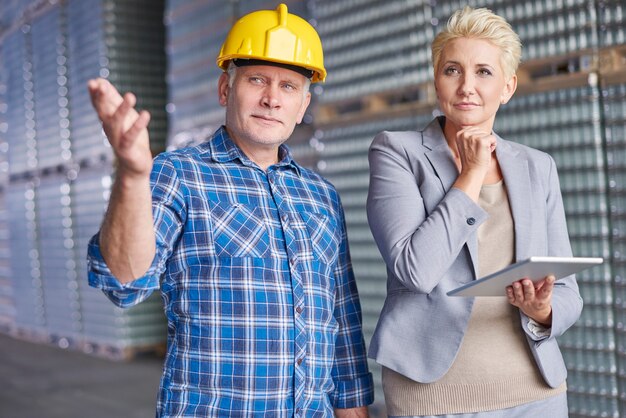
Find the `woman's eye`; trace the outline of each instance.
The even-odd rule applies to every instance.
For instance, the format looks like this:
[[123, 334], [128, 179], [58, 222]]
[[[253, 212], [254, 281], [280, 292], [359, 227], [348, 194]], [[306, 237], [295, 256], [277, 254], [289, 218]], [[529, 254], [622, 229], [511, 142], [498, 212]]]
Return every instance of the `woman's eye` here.
[[485, 75], [487, 76], [492, 74], [492, 72], [490, 70], [486, 69], [480, 69], [479, 72], [480, 75]]
[[458, 73], [458, 72], [457, 68], [453, 67], [449, 67], [445, 69], [444, 70], [444, 74], [453, 75]]

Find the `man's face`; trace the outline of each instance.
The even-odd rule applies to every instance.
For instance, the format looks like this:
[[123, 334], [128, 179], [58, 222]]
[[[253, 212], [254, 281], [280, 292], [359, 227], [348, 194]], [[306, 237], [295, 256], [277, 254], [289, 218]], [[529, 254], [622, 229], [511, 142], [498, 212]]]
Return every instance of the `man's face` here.
[[310, 93], [306, 89], [306, 79], [303, 75], [288, 69], [272, 66], [259, 65], [238, 67], [232, 86], [228, 86], [228, 75], [224, 72], [219, 81], [219, 92], [220, 104], [226, 107], [226, 128], [234, 142], [252, 159], [259, 153], [276, 152], [277, 148], [290, 137], [296, 125], [301, 122], [310, 101]]

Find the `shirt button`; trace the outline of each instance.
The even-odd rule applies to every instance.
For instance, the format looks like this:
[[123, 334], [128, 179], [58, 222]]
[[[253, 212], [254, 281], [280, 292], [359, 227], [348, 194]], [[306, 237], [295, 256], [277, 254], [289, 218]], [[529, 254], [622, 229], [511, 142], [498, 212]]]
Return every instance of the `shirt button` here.
[[300, 415], [302, 411], [301, 412], [301, 408], [297, 408], [296, 410], [296, 414], [299, 415]]
[[304, 359], [300, 358], [297, 360], [297, 365], [300, 366], [302, 364], [303, 360]]
[[296, 306], [296, 312], [299, 314], [301, 314], [303, 310], [302, 307], [298, 306], [297, 308]]
[[467, 224], [471, 226], [472, 225], [474, 225], [476, 221], [475, 218], [471, 217], [469, 218], [468, 218], [466, 222], [467, 222]]

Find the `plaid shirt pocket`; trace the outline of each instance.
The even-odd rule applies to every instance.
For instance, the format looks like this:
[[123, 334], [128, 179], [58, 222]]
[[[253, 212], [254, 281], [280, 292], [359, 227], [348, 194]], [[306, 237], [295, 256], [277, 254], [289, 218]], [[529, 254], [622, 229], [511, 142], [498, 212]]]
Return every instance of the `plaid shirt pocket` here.
[[338, 257], [341, 238], [338, 233], [339, 229], [337, 224], [333, 218], [321, 213], [299, 213], [306, 226], [313, 252], [315, 258], [327, 265], [333, 265], [336, 261]]
[[258, 207], [252, 207], [237, 203], [218, 203], [212, 208], [211, 215], [214, 226], [214, 238], [216, 255], [230, 257], [248, 257], [265, 258], [269, 256], [270, 250], [269, 237], [263, 214]]

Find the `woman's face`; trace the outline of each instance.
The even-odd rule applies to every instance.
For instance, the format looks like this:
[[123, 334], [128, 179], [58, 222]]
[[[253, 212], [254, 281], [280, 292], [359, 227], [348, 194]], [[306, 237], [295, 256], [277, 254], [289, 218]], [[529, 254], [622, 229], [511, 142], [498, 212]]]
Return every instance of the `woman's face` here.
[[483, 128], [487, 132], [491, 133], [496, 113], [500, 105], [508, 102], [515, 90], [517, 82], [515, 75], [506, 81], [501, 63], [501, 53], [499, 48], [486, 40], [467, 38], [458, 38], [447, 43], [442, 50], [439, 67], [435, 75], [435, 85], [440, 108], [446, 117], [446, 124], [450, 123], [457, 131], [468, 126], [475, 126]]

